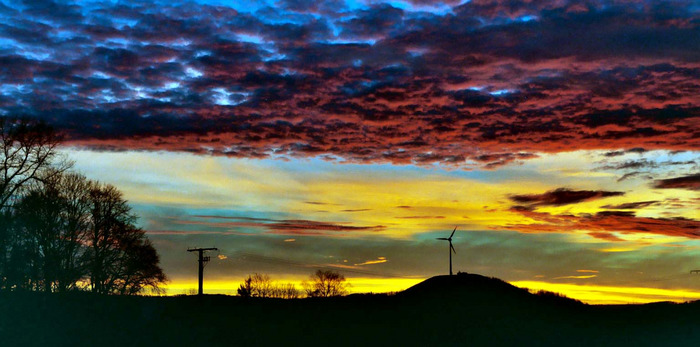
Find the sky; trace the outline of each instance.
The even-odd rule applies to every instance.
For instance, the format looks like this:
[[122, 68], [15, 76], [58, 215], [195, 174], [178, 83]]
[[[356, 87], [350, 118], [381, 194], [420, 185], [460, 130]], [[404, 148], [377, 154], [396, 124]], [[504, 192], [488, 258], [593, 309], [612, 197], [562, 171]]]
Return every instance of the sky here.
[[67, 139], [60, 150], [75, 163], [74, 170], [121, 189], [160, 255], [170, 295], [196, 288], [197, 262], [189, 247], [218, 247], [205, 271], [205, 292], [232, 294], [247, 274], [264, 273], [277, 281], [299, 283], [317, 268], [337, 270], [347, 276], [353, 292], [399, 291], [424, 279], [448, 272], [448, 244], [435, 238], [448, 236], [455, 227], [453, 265], [455, 270], [497, 277], [519, 286], [558, 292], [591, 303], [621, 303], [700, 299], [700, 275], [689, 274], [700, 266], [700, 7], [695, 1], [513, 1], [505, 0], [437, 1], [308, 0], [94, 1], [69, 2], [0, 0], [0, 116], [19, 116], [42, 120], [57, 128]]

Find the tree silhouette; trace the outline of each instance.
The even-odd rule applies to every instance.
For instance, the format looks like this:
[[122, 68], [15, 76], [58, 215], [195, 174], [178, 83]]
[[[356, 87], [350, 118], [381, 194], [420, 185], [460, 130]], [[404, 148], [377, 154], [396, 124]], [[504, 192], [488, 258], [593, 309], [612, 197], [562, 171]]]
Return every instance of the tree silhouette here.
[[46, 177], [46, 172], [50, 170], [57, 174], [66, 170], [73, 164], [58, 157], [57, 147], [61, 139], [52, 128], [41, 122], [34, 122], [24, 119], [17, 119], [0, 117], [0, 209], [10, 206], [10, 201], [26, 184]]
[[136, 231], [142, 235], [137, 238], [131, 239], [130, 242], [123, 244], [122, 248], [123, 256], [122, 263], [117, 274], [112, 292], [123, 294], [136, 294], [142, 291], [145, 287], [149, 287], [160, 293], [159, 284], [164, 283], [167, 279], [159, 265], [159, 256], [149, 240], [143, 237], [144, 232], [138, 228]]
[[159, 258], [155, 249], [145, 236], [145, 232], [134, 225], [136, 219], [122, 195], [115, 187], [91, 181], [81, 175], [73, 173], [51, 173], [40, 181], [30, 185], [15, 206], [12, 217], [13, 245], [9, 258], [6, 278], [7, 288], [52, 291], [64, 291], [77, 288], [79, 283], [87, 283], [90, 290], [98, 293], [135, 294], [148, 287], [158, 290], [158, 285], [167, 279], [158, 264]]
[[100, 293], [134, 294], [146, 287], [156, 288], [167, 279], [158, 264], [159, 260], [155, 249], [145, 236], [145, 232], [135, 226], [136, 219], [122, 195], [115, 187], [88, 180], [82, 175], [65, 172], [72, 164], [59, 156], [57, 149], [60, 139], [52, 129], [43, 123], [0, 117], [0, 289], [19, 289], [51, 291], [64, 291], [77, 288], [79, 283], [87, 283], [91, 290]]
[[277, 284], [273, 285], [272, 293], [272, 297], [276, 298], [289, 299], [295, 299], [300, 297], [300, 292], [297, 288], [293, 283], [286, 283], [282, 284]]
[[115, 187], [110, 185], [94, 184], [89, 193], [91, 208], [90, 213], [91, 227], [87, 234], [88, 247], [86, 253], [86, 258], [90, 287], [93, 292], [104, 293], [135, 294], [145, 286], [150, 286], [155, 288], [166, 279], [162, 271], [157, 265], [159, 260], [154, 248], [145, 237], [145, 232], [134, 225], [136, 218], [122, 195]]
[[89, 201], [88, 193], [91, 183], [81, 175], [70, 173], [50, 174], [42, 179], [43, 184], [31, 184], [27, 191], [15, 206], [15, 232], [19, 235], [16, 250], [22, 250], [21, 245], [32, 247], [34, 251], [24, 250], [23, 260], [36, 269], [32, 272], [37, 276], [34, 284], [40, 286], [46, 291], [65, 291], [73, 287], [82, 276], [84, 271], [81, 258], [84, 254], [85, 231], [89, 224], [87, 216]]
[[273, 282], [268, 275], [256, 273], [252, 275], [249, 275], [239, 287], [237, 291], [239, 296], [248, 297], [264, 297], [275, 298], [292, 299], [300, 297], [300, 292], [293, 283], [278, 284]]
[[27, 261], [35, 258], [31, 242], [16, 234], [15, 223], [13, 207], [14, 203], [29, 184], [44, 180], [55, 174], [63, 172], [71, 166], [70, 162], [60, 158], [56, 149], [61, 139], [51, 128], [40, 122], [34, 122], [24, 119], [0, 117], [0, 289], [5, 288], [30, 286], [27, 275], [36, 269], [36, 265]]
[[249, 275], [239, 287], [237, 290], [238, 295], [244, 297], [251, 297], [252, 295], [252, 279], [250, 275]]
[[271, 297], [273, 293], [273, 285], [269, 275], [256, 273], [251, 275], [250, 275], [245, 279], [243, 284], [239, 287], [238, 291], [239, 295], [243, 296], [252, 297]]
[[308, 297], [324, 297], [339, 296], [347, 294], [347, 287], [348, 285], [344, 276], [337, 272], [330, 270], [318, 270], [313, 274], [311, 275], [308, 282], [303, 282], [302, 285]]

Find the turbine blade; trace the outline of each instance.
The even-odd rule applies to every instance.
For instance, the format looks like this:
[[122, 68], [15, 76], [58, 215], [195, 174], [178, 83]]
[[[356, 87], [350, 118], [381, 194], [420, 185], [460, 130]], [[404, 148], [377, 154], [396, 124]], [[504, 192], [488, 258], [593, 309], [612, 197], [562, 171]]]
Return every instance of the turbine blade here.
[[448, 240], [449, 241], [447, 238], [435, 238], [438, 240]]
[[456, 251], [452, 244], [450, 242], [450, 247], [452, 251], [452, 252], [456, 254]]
[[456, 226], [453, 230], [453, 231], [450, 236], [449, 238], [451, 239], [454, 234], [456, 230]]

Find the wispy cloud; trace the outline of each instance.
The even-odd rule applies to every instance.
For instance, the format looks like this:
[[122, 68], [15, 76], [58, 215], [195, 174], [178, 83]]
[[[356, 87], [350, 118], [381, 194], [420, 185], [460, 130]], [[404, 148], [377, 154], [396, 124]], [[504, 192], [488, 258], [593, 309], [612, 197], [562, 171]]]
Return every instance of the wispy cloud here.
[[385, 263], [389, 260], [386, 259], [386, 257], [379, 257], [375, 260], [367, 260], [367, 261], [355, 264], [353, 265], [357, 266], [361, 266], [378, 264]]
[[[386, 227], [381, 225], [363, 226], [358, 226], [348, 222], [323, 222], [297, 219], [283, 220], [243, 217], [202, 215], [193, 217], [204, 219], [224, 219], [233, 221], [221, 222], [214, 222], [206, 220], [189, 220], [179, 219], [172, 222], [175, 224], [205, 226], [211, 228], [221, 228], [229, 230], [238, 230], [246, 228], [251, 228], [262, 229], [269, 233], [291, 235], [328, 235], [333, 234], [337, 235], [350, 232], [377, 232], [385, 229]], [[182, 231], [177, 233], [187, 234], [188, 233], [213, 233], [222, 234], [221, 232], [211, 231], [204, 232], [192, 231]]]
[[665, 179], [655, 181], [654, 188], [663, 189], [681, 189], [696, 190], [700, 190], [700, 173], [687, 176]]
[[531, 206], [557, 206], [577, 203], [609, 197], [624, 195], [624, 192], [610, 191], [573, 190], [566, 188], [557, 188], [557, 189], [540, 194], [518, 195], [511, 195], [509, 198], [514, 202]]
[[683, 218], [660, 218], [638, 217], [631, 211], [603, 211], [595, 214], [581, 215], [565, 214], [561, 215], [515, 208], [511, 210], [531, 219], [536, 223], [526, 224], [512, 224], [504, 226], [505, 228], [522, 232], [541, 233], [547, 232], [566, 233], [577, 231], [588, 231], [591, 236], [609, 241], [623, 241], [620, 237], [614, 235], [611, 233], [628, 234], [635, 234], [640, 233], [682, 237], [692, 239], [700, 239], [700, 221]]
[[644, 201], [625, 203], [614, 205], [606, 205], [602, 206], [603, 208], [610, 209], [623, 209], [621, 210], [630, 209], [639, 209], [654, 205], [659, 203], [660, 202], [655, 200], [653, 201]]
[[571, 276], [564, 276], [556, 277], [553, 279], [588, 279], [597, 277], [597, 275], [573, 275]]

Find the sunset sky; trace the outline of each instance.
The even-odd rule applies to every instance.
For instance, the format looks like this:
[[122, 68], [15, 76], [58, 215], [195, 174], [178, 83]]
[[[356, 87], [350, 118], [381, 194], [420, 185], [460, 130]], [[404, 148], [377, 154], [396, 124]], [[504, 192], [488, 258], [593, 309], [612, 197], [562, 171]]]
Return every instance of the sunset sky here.
[[434, 238], [447, 237], [456, 225], [454, 270], [497, 277], [519, 286], [555, 291], [591, 303], [618, 303], [700, 299], [700, 276], [688, 273], [700, 267], [700, 7], [696, 1], [517, 1], [501, 0], [445, 1], [300, 0], [104, 1], [65, 2], [0, 0], [0, 115], [43, 119], [67, 136], [62, 151], [86, 177], [115, 185], [123, 192], [160, 255], [171, 295], [196, 287], [197, 261], [187, 247], [217, 247], [205, 272], [205, 292], [232, 294], [246, 275], [257, 272], [285, 282], [300, 282], [317, 268], [336, 269], [348, 278], [354, 292], [398, 291], [425, 279], [448, 271], [448, 244]]

